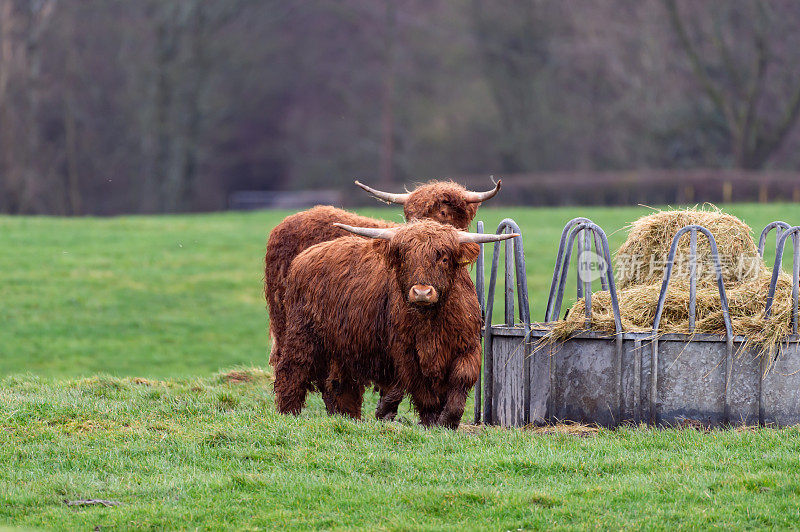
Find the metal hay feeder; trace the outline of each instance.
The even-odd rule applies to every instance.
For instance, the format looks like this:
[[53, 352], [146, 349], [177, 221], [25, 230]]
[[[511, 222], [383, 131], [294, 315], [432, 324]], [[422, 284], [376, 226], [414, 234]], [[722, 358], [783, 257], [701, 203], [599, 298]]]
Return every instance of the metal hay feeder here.
[[[476, 287], [485, 315], [483, 372], [475, 388], [475, 422], [511, 426], [568, 421], [614, 427], [624, 423], [659, 425], [677, 425], [689, 421], [709, 427], [734, 424], [789, 425], [800, 423], [800, 338], [797, 334], [800, 269], [800, 226], [792, 227], [784, 222], [772, 222], [761, 233], [758, 252], [763, 256], [766, 236], [776, 228], [776, 258], [765, 310], [765, 320], [769, 318], [785, 244], [790, 236], [793, 243], [793, 335], [780, 346], [776, 358], [768, 362], [743, 348], [745, 338], [733, 335], [719, 256], [713, 235], [699, 224], [685, 227], [675, 234], [667, 261], [652, 330], [648, 333], [623, 333], [608, 241], [604, 230], [587, 218], [577, 218], [567, 223], [562, 233], [543, 323], [531, 323], [522, 236], [494, 244], [488, 290], [484, 289], [484, 255], [482, 249], [476, 270]], [[679, 241], [686, 233], [690, 239], [690, 328], [694, 328], [697, 278], [696, 251], [698, 234], [706, 238], [710, 244], [725, 325], [726, 334], [657, 334]], [[608, 265], [600, 279], [603, 289], [609, 291], [615, 320], [616, 334], [581, 332], [558, 344], [536, 344], [548, 331], [546, 324], [559, 317], [572, 253], [577, 239], [579, 269], [592, 249]], [[501, 245], [505, 245], [504, 294], [505, 307], [504, 324], [491, 323]], [[577, 280], [577, 296], [586, 298], [586, 320], [591, 318], [591, 281]], [[522, 232], [512, 219], [504, 219], [496, 232]], [[478, 231], [483, 232], [483, 224], [478, 222]]]

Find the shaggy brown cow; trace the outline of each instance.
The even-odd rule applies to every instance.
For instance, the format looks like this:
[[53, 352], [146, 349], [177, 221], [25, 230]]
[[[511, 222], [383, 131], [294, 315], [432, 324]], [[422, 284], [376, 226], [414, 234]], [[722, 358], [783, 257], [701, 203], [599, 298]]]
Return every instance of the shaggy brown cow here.
[[[265, 294], [269, 310], [272, 347], [269, 362], [274, 368], [280, 356], [280, 347], [285, 329], [286, 318], [282, 303], [286, 288], [286, 277], [292, 260], [302, 251], [314, 245], [346, 235], [345, 231], [334, 226], [334, 222], [363, 227], [377, 227], [382, 228], [395, 227], [400, 224], [365, 217], [340, 209], [324, 206], [318, 206], [288, 217], [275, 227], [269, 236], [265, 259]], [[418, 187], [410, 193], [394, 194], [378, 191], [356, 181], [356, 184], [380, 200], [403, 205], [406, 219], [411, 220], [428, 218], [466, 230], [473, 219], [481, 202], [491, 198], [500, 190], [501, 184], [499, 179], [494, 189], [484, 192], [473, 192], [454, 182], [432, 182]]]
[[516, 235], [473, 234], [457, 230], [451, 226], [425, 220], [393, 228], [360, 228], [337, 224], [342, 229], [376, 239], [371, 241], [354, 236], [318, 244], [304, 251], [291, 264], [286, 295], [287, 326], [281, 357], [276, 366], [274, 387], [278, 412], [297, 414], [302, 410], [308, 391], [321, 390], [328, 411], [360, 418], [364, 386], [375, 384], [383, 389], [402, 390], [409, 394], [422, 424], [456, 428], [462, 416], [468, 392], [477, 380], [480, 369], [480, 310], [474, 287], [466, 266], [477, 258], [479, 247], [475, 243], [502, 240]]

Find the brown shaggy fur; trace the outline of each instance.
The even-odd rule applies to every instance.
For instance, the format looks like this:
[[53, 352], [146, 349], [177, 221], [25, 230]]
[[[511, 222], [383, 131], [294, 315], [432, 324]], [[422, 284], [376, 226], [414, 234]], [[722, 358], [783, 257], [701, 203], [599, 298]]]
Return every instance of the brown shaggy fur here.
[[[326, 206], [318, 206], [288, 217], [275, 227], [269, 236], [265, 259], [265, 296], [268, 304], [270, 320], [270, 332], [272, 339], [272, 350], [268, 362], [274, 367], [280, 357], [280, 346], [285, 328], [285, 314], [282, 303], [286, 287], [286, 277], [292, 260], [302, 251], [316, 244], [350, 234], [332, 225], [336, 222], [359, 227], [394, 227], [400, 224], [361, 216], [344, 210]], [[468, 203], [465, 198], [466, 188], [452, 181], [442, 182], [433, 181], [415, 188], [403, 207], [406, 220], [430, 219], [449, 224], [459, 229], [466, 230], [475, 216], [480, 203]]]
[[466, 201], [465, 196], [466, 188], [452, 181], [433, 181], [415, 188], [404, 205], [404, 213], [406, 220], [432, 219], [442, 223], [451, 225], [462, 230], [467, 230], [477, 212], [480, 203], [470, 203]]
[[[280, 412], [298, 414], [304, 405], [307, 393], [315, 389], [321, 391], [328, 411], [360, 418], [364, 386], [373, 384], [390, 391], [386, 397], [408, 393], [423, 425], [441, 425], [456, 429], [463, 413], [468, 392], [477, 380], [480, 369], [480, 311], [474, 287], [465, 263], [476, 260], [478, 244], [459, 244], [457, 231], [451, 226], [431, 221], [418, 221], [401, 227], [391, 240], [372, 240], [351, 236], [316, 245], [302, 252], [293, 262], [289, 271], [285, 302], [287, 325], [281, 356], [275, 370], [276, 406]], [[437, 304], [422, 306], [408, 302], [411, 286], [432, 285], [439, 296]]]
[[352, 234], [331, 224], [336, 222], [363, 227], [393, 227], [397, 224], [365, 217], [337, 208], [326, 206], [317, 206], [311, 209], [289, 216], [274, 228], [269, 237], [265, 259], [265, 294], [269, 309], [270, 331], [272, 338], [272, 351], [269, 358], [269, 364], [275, 367], [281, 352], [279, 348], [284, 335], [286, 319], [283, 304], [289, 267], [292, 261], [298, 254], [316, 244]]

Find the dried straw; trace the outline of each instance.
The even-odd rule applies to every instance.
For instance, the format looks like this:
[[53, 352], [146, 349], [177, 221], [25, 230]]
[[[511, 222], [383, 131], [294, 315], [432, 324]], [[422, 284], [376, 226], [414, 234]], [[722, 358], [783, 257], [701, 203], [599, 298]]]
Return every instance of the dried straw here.
[[[739, 219], [716, 210], [689, 209], [678, 211], [661, 211], [641, 218], [632, 224], [628, 238], [617, 253], [618, 279], [618, 299], [624, 332], [651, 332], [663, 277], [663, 261], [657, 261], [651, 271], [650, 256], [666, 258], [675, 233], [686, 225], [697, 224], [706, 227], [714, 235], [720, 254], [742, 258], [752, 262], [753, 269], [723, 268], [723, 277], [734, 334], [746, 336], [746, 347], [754, 347], [759, 354], [774, 354], [778, 345], [791, 333], [792, 291], [791, 277], [781, 271], [777, 284], [771, 319], [764, 320], [764, 310], [772, 271], [759, 256], [748, 226]], [[592, 318], [588, 328], [585, 323], [585, 302], [582, 298], [570, 309], [565, 319], [554, 324], [545, 341], [562, 340], [577, 332], [588, 329], [614, 334], [615, 326], [609, 291], [601, 291], [592, 294]], [[707, 267], [699, 269], [696, 297], [696, 333], [725, 334], [725, 328], [714, 269]], [[689, 281], [687, 275], [673, 275], [668, 289], [658, 333], [691, 333], [689, 325]], [[698, 234], [697, 263], [711, 264], [710, 249], [704, 236]], [[647, 267], [639, 269], [619, 269], [621, 257], [638, 257], [647, 261]], [[677, 267], [680, 260], [688, 260], [689, 239], [687, 235], [681, 238], [678, 251], [685, 258], [676, 260], [676, 270], [688, 272], [688, 268]]]
[[[630, 258], [643, 259], [643, 267], [638, 269], [622, 268], [616, 280], [618, 288], [623, 289], [630, 286], [659, 283], [663, 280], [664, 267], [674, 236], [681, 228], [690, 225], [701, 225], [710, 231], [714, 237], [721, 256], [733, 258], [745, 265], [761, 262], [757, 248], [751, 236], [751, 228], [736, 217], [723, 213], [713, 206], [705, 209], [694, 209], [659, 211], [636, 220], [631, 224], [628, 238], [615, 254], [619, 264]], [[752, 280], [753, 274], [737, 264], [725, 269], [723, 278], [727, 287], [729, 283], [739, 283]], [[690, 237], [686, 235], [680, 239], [677, 250], [675, 268], [685, 272], [690, 250]], [[697, 246], [697, 263], [710, 266], [712, 262], [710, 246], [707, 239], [698, 233]], [[698, 284], [716, 284], [713, 268], [705, 268], [698, 277]], [[656, 259], [651, 270], [651, 257]]]

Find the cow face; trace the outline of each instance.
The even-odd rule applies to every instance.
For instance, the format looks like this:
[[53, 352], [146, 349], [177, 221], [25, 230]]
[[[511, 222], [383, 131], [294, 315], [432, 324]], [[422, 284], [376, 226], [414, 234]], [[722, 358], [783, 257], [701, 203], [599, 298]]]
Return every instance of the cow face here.
[[339, 223], [332, 224], [352, 233], [379, 240], [373, 244], [375, 251], [383, 256], [390, 271], [394, 275], [405, 300], [410, 304], [419, 308], [431, 308], [441, 304], [447, 297], [459, 270], [476, 259], [479, 252], [479, 243], [493, 242], [521, 236], [515, 233], [495, 234], [477, 234], [457, 230], [451, 226], [428, 220], [424, 220], [392, 228], [369, 228], [355, 227]]
[[442, 182], [424, 185], [419, 187], [409, 194], [409, 198], [404, 205], [404, 215], [408, 221], [427, 219], [434, 220], [443, 224], [448, 224], [463, 230], [467, 229], [477, 213], [480, 202], [468, 202], [465, 195], [466, 191], [463, 187], [455, 183]]
[[395, 234], [384, 248], [388, 265], [394, 276], [405, 300], [411, 305], [421, 308], [434, 307], [446, 300], [458, 270], [476, 259], [480, 248], [476, 243], [460, 242], [458, 232], [452, 228], [432, 221], [421, 221], [402, 228]]

